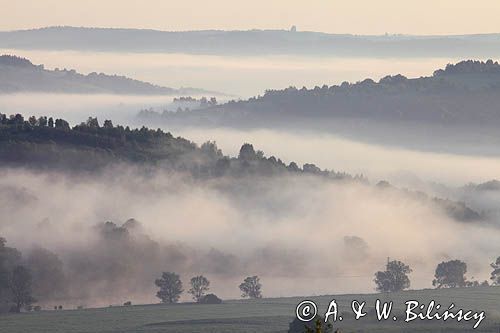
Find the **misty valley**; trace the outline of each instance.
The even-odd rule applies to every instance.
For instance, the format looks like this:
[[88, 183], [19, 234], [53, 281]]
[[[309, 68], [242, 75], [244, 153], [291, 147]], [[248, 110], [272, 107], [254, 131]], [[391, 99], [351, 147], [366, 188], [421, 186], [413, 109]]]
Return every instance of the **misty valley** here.
[[[214, 290], [219, 284], [218, 296], [237, 297], [237, 288], [225, 288], [246, 273], [259, 275], [266, 283], [266, 294], [270, 296], [299, 293], [328, 293], [332, 285], [320, 283], [330, 276], [357, 275], [357, 280], [347, 279], [334, 284], [338, 292], [369, 292], [373, 287], [365, 282], [388, 255], [405, 257], [420, 274], [411, 281], [413, 286], [428, 287], [434, 264], [443, 253], [455, 253], [473, 263], [471, 276], [485, 280], [489, 278], [489, 260], [480, 260], [487, 252], [491, 258], [496, 255], [498, 232], [498, 206], [467, 200], [472, 193], [500, 194], [496, 181], [457, 188], [429, 187], [430, 195], [420, 191], [398, 188], [386, 181], [372, 182], [363, 176], [324, 170], [309, 162], [299, 167], [295, 162], [285, 163], [275, 156], [268, 157], [248, 143], [243, 144], [235, 157], [225, 156], [213, 141], [199, 145], [161, 130], [132, 129], [94, 118], [72, 127], [63, 119], [47, 117], [25, 117], [18, 115], [1, 115], [2, 169], [1, 194], [3, 209], [11, 211], [2, 223], [2, 235], [30, 256], [27, 260], [42, 266], [32, 270], [43, 275], [34, 277], [45, 289], [38, 297], [45, 307], [55, 302], [66, 307], [118, 304], [133, 296], [136, 302], [152, 302], [154, 295], [153, 281], [165, 267], [186, 274], [202, 273], [211, 276]], [[299, 277], [315, 282], [316, 288], [287, 285]], [[60, 285], [51, 283], [54, 276], [41, 267], [58, 267]], [[329, 256], [328, 265], [324, 261], [326, 248], [342, 256]], [[411, 239], [401, 238], [401, 229], [412, 232]], [[440, 233], [449, 234], [446, 244], [439, 241]], [[430, 224], [436, 233], [433, 237], [426, 231]], [[492, 239], [490, 248], [485, 247], [484, 239]], [[322, 277], [316, 277], [310, 272], [322, 272]], [[304, 244], [304, 230], [309, 230]], [[462, 243], [463, 236], [470, 240]]]
[[[429, 35], [358, 35], [301, 31], [294, 25], [288, 30], [218, 30], [164, 31], [149, 29], [57, 26], [37, 29], [0, 31], [0, 93], [0, 333], [189, 332], [225, 333], [442, 332], [498, 332], [500, 321], [500, 75], [499, 34]], [[391, 304], [385, 318], [380, 318], [380, 303]], [[336, 320], [327, 317], [333, 303]]]

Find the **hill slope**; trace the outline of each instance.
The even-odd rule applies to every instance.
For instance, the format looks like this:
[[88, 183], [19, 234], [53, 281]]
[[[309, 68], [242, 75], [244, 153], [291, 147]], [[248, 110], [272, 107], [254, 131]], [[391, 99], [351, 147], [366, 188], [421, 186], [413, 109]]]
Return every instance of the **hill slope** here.
[[[28, 168], [38, 170], [53, 170], [69, 172], [98, 172], [120, 164], [129, 164], [152, 169], [156, 168], [188, 174], [197, 179], [212, 179], [222, 177], [233, 177], [237, 179], [248, 177], [266, 177], [292, 175], [314, 176], [337, 181], [352, 181], [367, 184], [367, 179], [362, 175], [353, 176], [343, 172], [336, 172], [332, 170], [323, 170], [311, 163], [307, 163], [300, 167], [294, 162], [287, 164], [275, 156], [266, 157], [262, 151], [255, 151], [253, 145], [247, 143], [243, 144], [237, 157], [225, 156], [214, 142], [207, 142], [199, 146], [188, 140], [180, 137], [174, 138], [171, 133], [146, 128], [136, 129], [120, 126], [115, 126], [107, 119], [101, 127], [96, 118], [89, 118], [87, 122], [71, 128], [65, 120], [42, 117], [38, 118], [31, 117], [27, 120], [19, 114], [8, 117], [0, 113], [0, 162], [4, 166]], [[424, 193], [398, 189], [385, 182], [380, 182], [377, 186], [379, 191], [423, 203], [429, 203], [453, 219], [460, 222], [480, 222], [484, 220], [484, 216], [468, 207], [464, 202], [460, 202], [430, 197]]]
[[267, 124], [288, 124], [297, 119], [317, 120], [321, 123], [328, 119], [347, 118], [377, 120], [384, 122], [408, 122], [439, 123], [451, 125], [456, 124], [500, 124], [500, 65], [490, 60], [486, 62], [472, 61], [464, 61], [454, 65], [449, 65], [443, 70], [437, 70], [433, 76], [410, 79], [400, 75], [388, 76], [377, 82], [370, 79], [355, 83], [345, 82], [338, 86], [324, 86], [311, 89], [291, 87], [283, 90], [267, 90], [264, 95], [241, 101], [231, 101], [223, 105], [189, 112], [166, 112], [162, 114], [147, 113], [142, 115], [153, 119], [175, 121], [187, 124], [223, 125], [237, 126], [243, 124], [247, 126]]
[[87, 75], [80, 74], [73, 70], [46, 70], [43, 65], [35, 65], [26, 59], [8, 55], [2, 55], [0, 58], [0, 93], [33, 92], [62, 93], [97, 93], [120, 94], [155, 95], [190, 94], [194, 94], [203, 93], [203, 90], [190, 88], [180, 89], [167, 88], [136, 80], [124, 76], [108, 75], [101, 73], [91, 73]]

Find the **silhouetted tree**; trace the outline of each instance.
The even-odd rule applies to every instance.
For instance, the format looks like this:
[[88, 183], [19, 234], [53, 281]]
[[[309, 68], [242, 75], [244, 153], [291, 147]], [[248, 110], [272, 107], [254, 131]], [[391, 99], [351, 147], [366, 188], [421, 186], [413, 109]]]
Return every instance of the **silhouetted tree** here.
[[241, 146], [239, 154], [238, 159], [246, 161], [252, 160], [256, 158], [256, 156], [257, 156], [255, 151], [253, 145], [246, 143]]
[[301, 171], [297, 164], [295, 162], [291, 162], [287, 167], [288, 170], [292, 172], [299, 172]]
[[446, 288], [467, 287], [467, 282], [465, 276], [467, 271], [467, 267], [466, 263], [459, 260], [451, 260], [453, 261], [443, 262], [438, 265], [435, 272], [435, 278], [433, 281], [433, 286], [440, 288]]
[[202, 97], [200, 100], [200, 107], [203, 108], [207, 107], [208, 105], [208, 101], [206, 97]]
[[37, 121], [36, 117], [32, 116], [30, 117], [29, 117], [28, 121], [31, 126], [33, 127], [37, 125]]
[[[70, 130], [70, 127], [68, 122], [62, 119], [56, 119], [55, 124], [55, 128], [62, 130]], [[50, 124], [50, 120], [49, 118], [49, 122]]]
[[199, 276], [193, 277], [190, 282], [191, 286], [191, 289], [189, 289], [188, 293], [192, 294], [193, 298], [196, 302], [200, 302], [200, 300], [209, 289], [210, 282], [207, 278], [201, 275]]
[[408, 276], [412, 271], [410, 267], [402, 262], [394, 260], [387, 263], [386, 267], [386, 271], [380, 271], [375, 273], [375, 277], [374, 281], [376, 285], [376, 290], [383, 292], [397, 292], [401, 291], [410, 287], [410, 280]]
[[491, 275], [492, 284], [496, 285], [500, 285], [500, 258], [499, 256], [496, 260], [496, 262], [492, 263], [491, 266], [493, 269], [493, 271]]
[[161, 278], [156, 280], [155, 283], [160, 289], [157, 293], [157, 297], [164, 303], [177, 303], [183, 291], [182, 281], [180, 279], [179, 275], [173, 272], [164, 272]]
[[103, 127], [107, 129], [111, 129], [113, 128], [113, 124], [111, 120], [105, 120], [103, 124]]
[[99, 123], [97, 118], [89, 117], [86, 122], [86, 126], [93, 129], [98, 129], [99, 127]]
[[33, 279], [32, 287], [34, 296], [39, 299], [46, 299], [63, 295], [65, 290], [65, 277], [63, 271], [63, 263], [55, 253], [42, 248], [33, 248], [28, 254], [26, 260], [26, 264], [29, 268]]
[[24, 123], [24, 118], [21, 114], [18, 114], [11, 116], [10, 123], [14, 125], [23, 125]]
[[6, 240], [0, 237], [0, 301], [6, 302], [10, 296], [10, 282], [12, 270], [18, 265], [21, 259], [21, 253], [17, 249], [6, 246]]
[[10, 283], [10, 290], [12, 297], [12, 301], [14, 304], [14, 312], [20, 312], [22, 308], [29, 306], [36, 301], [32, 295], [32, 278], [31, 274], [29, 270], [23, 266], [16, 266], [11, 274]]
[[5, 247], [6, 241], [5, 239], [0, 237], [0, 299], [1, 301], [3, 297], [2, 297], [5, 293], [9, 286], [9, 271], [6, 264], [5, 251], [6, 245]]
[[246, 277], [242, 284], [239, 285], [239, 287], [242, 292], [242, 297], [257, 298], [262, 298], [261, 288], [262, 286], [260, 282], [260, 278], [257, 276]]
[[307, 163], [303, 165], [303, 171], [309, 173], [320, 173], [321, 171], [321, 169], [314, 164]]
[[43, 127], [47, 126], [47, 118], [46, 116], [43, 116], [39, 117], [37, 122], [38, 126]]

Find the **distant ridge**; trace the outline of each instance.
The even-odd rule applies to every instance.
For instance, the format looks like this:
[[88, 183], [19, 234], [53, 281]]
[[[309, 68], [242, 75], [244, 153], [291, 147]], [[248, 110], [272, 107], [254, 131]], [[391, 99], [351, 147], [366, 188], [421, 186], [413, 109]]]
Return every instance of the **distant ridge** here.
[[500, 34], [449, 35], [431, 36], [389, 35], [369, 36], [365, 35], [333, 34], [306, 31], [266, 30], [227, 31], [219, 30], [185, 31], [167, 31], [139, 29], [67, 27], [50, 27], [37, 29], [0, 32], [0, 47], [7, 48], [32, 49], [85, 50], [122, 52], [150, 52], [231, 55], [247, 55], [286, 54], [331, 56], [372, 57], [437, 57], [441, 56], [469, 58], [473, 57], [494, 58], [500, 55]]
[[122, 94], [155, 95], [171, 95], [212, 94], [216, 93], [194, 88], [186, 88], [176, 89], [164, 87], [118, 75], [109, 75], [102, 73], [92, 73], [85, 75], [78, 73], [74, 70], [69, 70], [65, 69], [61, 70], [46, 70], [43, 65], [34, 65], [30, 60], [12, 55], [2, 55], [0, 58], [0, 93], [35, 92], [62, 93], [99, 93]]
[[280, 126], [294, 122], [301, 124], [305, 121], [325, 125], [328, 120], [343, 119], [362, 119], [382, 122], [387, 124], [397, 122], [413, 122], [449, 125], [487, 125], [500, 124], [500, 64], [494, 60], [482, 61], [468, 60], [447, 65], [445, 69], [438, 69], [430, 77], [408, 78], [399, 74], [385, 77], [376, 82], [370, 78], [354, 83], [345, 82], [339, 85], [305, 88], [290, 87], [280, 90], [266, 90], [264, 94], [247, 100], [231, 101], [225, 104], [188, 112], [143, 113], [139, 115], [150, 121], [164, 121], [170, 123], [227, 126], [261, 126], [274, 124]]

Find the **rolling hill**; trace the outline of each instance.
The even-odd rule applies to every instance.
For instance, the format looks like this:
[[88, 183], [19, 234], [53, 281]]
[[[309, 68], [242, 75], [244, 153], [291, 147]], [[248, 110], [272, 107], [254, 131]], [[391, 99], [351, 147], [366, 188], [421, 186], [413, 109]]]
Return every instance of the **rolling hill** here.
[[207, 92], [201, 89], [187, 88], [176, 89], [163, 87], [140, 81], [123, 76], [109, 75], [102, 73], [92, 73], [85, 75], [78, 73], [74, 70], [62, 69], [48, 70], [42, 65], [35, 65], [27, 59], [9, 55], [2, 55], [0, 58], [0, 93], [40, 92], [49, 93], [57, 93], [100, 94], [104, 93], [109, 94], [154, 95], [181, 95], [198, 94]]
[[328, 119], [346, 118], [376, 120], [387, 122], [410, 122], [452, 124], [485, 124], [500, 123], [500, 64], [491, 60], [484, 62], [471, 60], [449, 65], [444, 69], [435, 70], [433, 76], [410, 79], [401, 75], [387, 76], [376, 82], [370, 79], [354, 83], [345, 82], [340, 85], [316, 87], [311, 89], [291, 87], [281, 90], [267, 90], [263, 95], [240, 101], [231, 101], [223, 105], [187, 112], [165, 112], [161, 115], [149, 113], [147, 116], [170, 121], [183, 121], [187, 123], [213, 125], [233, 125], [248, 126], [275, 123], [293, 123], [296, 118], [322, 122]]

